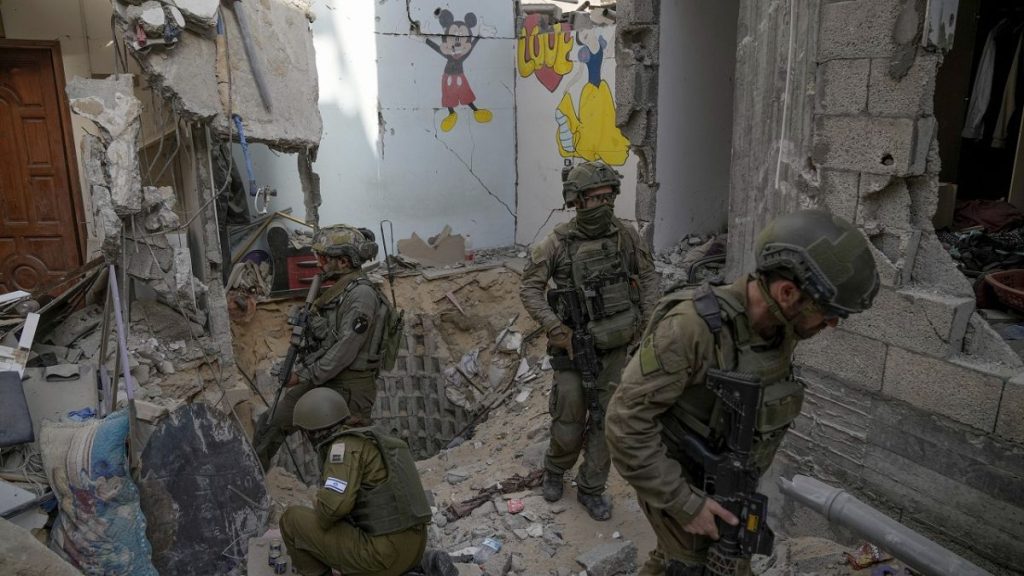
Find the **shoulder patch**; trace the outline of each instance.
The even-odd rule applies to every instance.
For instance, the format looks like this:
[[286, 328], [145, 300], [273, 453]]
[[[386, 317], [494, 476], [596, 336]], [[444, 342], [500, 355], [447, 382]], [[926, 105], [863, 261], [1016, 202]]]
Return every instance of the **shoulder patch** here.
[[369, 319], [365, 314], [361, 314], [353, 320], [352, 328], [355, 333], [360, 334], [365, 333], [369, 325]]
[[332, 477], [328, 477], [325, 482], [324, 488], [331, 490], [340, 494], [344, 494], [344, 493], [347, 488], [347, 481], [339, 479]]
[[661, 365], [658, 360], [655, 350], [653, 334], [648, 334], [642, 341], [638, 354], [642, 374], [646, 376], [662, 369]]
[[330, 452], [328, 461], [332, 464], [340, 464], [344, 462], [346, 447], [344, 442], [339, 442], [332, 445]]

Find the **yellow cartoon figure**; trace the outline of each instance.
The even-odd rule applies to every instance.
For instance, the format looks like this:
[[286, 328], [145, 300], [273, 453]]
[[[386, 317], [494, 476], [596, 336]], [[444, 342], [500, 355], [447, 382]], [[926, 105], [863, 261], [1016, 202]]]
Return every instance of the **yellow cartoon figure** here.
[[579, 112], [574, 108], [572, 99], [568, 92], [564, 94], [556, 110], [557, 129], [556, 139], [561, 156], [582, 158], [588, 161], [601, 160], [612, 165], [624, 165], [628, 156], [629, 143], [615, 124], [615, 105], [611, 90], [607, 82], [601, 78], [601, 67], [607, 42], [603, 36], [596, 36], [598, 49], [594, 51], [577, 33], [576, 42], [582, 47], [578, 52], [578, 61], [587, 66], [588, 79], [579, 96]]

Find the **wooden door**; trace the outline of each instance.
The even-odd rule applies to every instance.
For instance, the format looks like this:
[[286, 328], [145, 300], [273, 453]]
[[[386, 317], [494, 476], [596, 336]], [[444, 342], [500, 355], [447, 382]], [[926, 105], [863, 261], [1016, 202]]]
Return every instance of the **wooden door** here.
[[70, 124], [64, 91], [64, 80], [58, 42], [0, 41], [0, 293], [18, 290], [35, 291], [82, 264], [84, 236], [81, 201]]

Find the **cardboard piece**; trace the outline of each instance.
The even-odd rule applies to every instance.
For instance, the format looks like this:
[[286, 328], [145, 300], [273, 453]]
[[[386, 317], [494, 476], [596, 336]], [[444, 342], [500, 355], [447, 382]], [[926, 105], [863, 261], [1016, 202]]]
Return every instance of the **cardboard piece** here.
[[[35, 500], [36, 495], [4, 480], [0, 480], [0, 513], [6, 512], [28, 502]], [[12, 523], [28, 530], [43, 527], [48, 519], [47, 515], [39, 511], [38, 507], [33, 507], [9, 519]]]
[[412, 258], [426, 266], [444, 266], [463, 262], [466, 257], [466, 245], [465, 238], [461, 235], [452, 235], [450, 226], [446, 225], [440, 234], [431, 238], [429, 242], [425, 242], [418, 234], [413, 233], [411, 238], [399, 240], [397, 244], [397, 248], [399, 255]]

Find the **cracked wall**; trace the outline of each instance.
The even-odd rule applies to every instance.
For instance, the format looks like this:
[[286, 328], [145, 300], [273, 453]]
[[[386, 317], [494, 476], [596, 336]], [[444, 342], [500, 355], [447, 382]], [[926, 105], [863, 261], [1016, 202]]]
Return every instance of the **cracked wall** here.
[[890, 515], [996, 573], [1014, 573], [1024, 562], [1024, 549], [1016, 544], [1024, 535], [1024, 510], [1017, 495], [1024, 492], [1024, 427], [1024, 378], [1021, 361], [976, 313], [973, 293], [937, 240], [930, 220], [936, 208], [940, 162], [932, 104], [936, 73], [951, 39], [948, 16], [951, 2], [943, 0], [853, 0], [834, 2], [814, 0], [744, 0], [740, 7], [729, 224], [729, 270], [733, 276], [752, 267], [754, 235], [770, 217], [802, 207], [821, 206], [856, 222], [873, 244], [883, 286], [872, 310], [843, 322], [839, 328], [799, 346], [797, 358], [802, 375], [808, 379], [808, 395], [803, 412], [783, 446], [784, 456], [766, 476], [777, 525], [790, 535], [830, 534], [844, 541], [850, 538], [773, 492], [774, 476], [806, 472], [851, 490]]
[[[512, 6], [505, 2], [456, 2], [438, 3], [398, 0], [327, 1], [315, 3], [313, 30], [324, 132], [313, 168], [320, 177], [321, 203], [318, 209], [320, 223], [348, 222], [376, 229], [381, 218], [392, 219], [398, 239], [417, 232], [424, 236], [436, 233], [449, 223], [460, 233], [472, 235], [475, 247], [507, 245], [514, 241], [516, 224], [514, 18]], [[270, 210], [292, 207], [295, 215], [303, 218], [305, 210], [294, 157], [280, 156], [264, 148], [254, 148], [257, 181], [277, 187], [278, 197], [270, 203]], [[456, 22], [467, 22], [466, 13], [474, 13], [476, 23], [468, 29], [476, 39], [469, 56], [462, 58], [462, 75], [444, 73], [449, 59], [427, 44], [443, 45], [441, 11], [448, 9]], [[455, 118], [446, 121], [450, 114], [446, 104], [454, 104]], [[475, 113], [468, 103], [488, 112]]]

